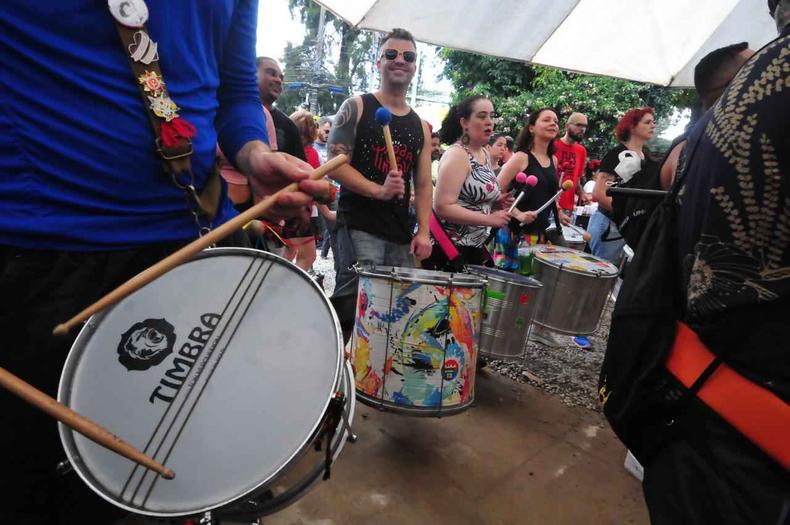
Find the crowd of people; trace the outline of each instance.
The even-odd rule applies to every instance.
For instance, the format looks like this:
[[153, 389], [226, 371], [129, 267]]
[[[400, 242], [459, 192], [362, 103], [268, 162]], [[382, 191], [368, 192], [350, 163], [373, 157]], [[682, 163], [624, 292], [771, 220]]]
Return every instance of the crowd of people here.
[[[0, 117], [0, 329], [7, 336], [0, 354], [0, 364], [53, 395], [72, 339], [51, 337], [51, 327], [179, 247], [295, 180], [301, 191], [282, 195], [255, 227], [227, 242], [278, 252], [310, 271], [319, 250], [335, 258], [336, 283], [332, 299], [347, 339], [353, 325], [357, 288], [354, 264], [455, 270], [472, 263], [518, 271], [518, 249], [550, 241], [562, 245], [561, 225], [573, 223], [577, 206], [598, 203], [588, 227], [591, 253], [619, 265], [626, 242], [638, 253], [650, 247], [652, 201], [608, 196], [611, 185], [641, 189], [673, 188], [681, 228], [668, 264], [680, 278], [669, 286], [682, 290], [678, 318], [689, 325], [718, 358], [755, 388], [779, 399], [774, 414], [786, 422], [790, 387], [784, 333], [790, 295], [790, 198], [787, 174], [789, 109], [786, 97], [790, 16], [789, 0], [767, 1], [781, 36], [754, 54], [743, 43], [714, 52], [701, 62], [695, 82], [707, 112], [659, 163], [645, 149], [656, 128], [654, 111], [646, 106], [626, 111], [613, 131], [619, 143], [597, 165], [593, 192], [583, 191], [584, 173], [592, 164], [582, 143], [589, 122], [584, 114], [558, 115], [553, 108], [530, 109], [517, 139], [495, 133], [495, 107], [486, 96], [474, 95], [452, 106], [437, 133], [409, 106], [406, 95], [416, 70], [416, 43], [407, 30], [396, 29], [382, 38], [377, 61], [381, 83], [378, 91], [348, 98], [331, 121], [300, 110], [287, 117], [275, 104], [283, 90], [284, 73], [275, 59], [255, 56], [255, 2], [216, 2], [234, 16], [210, 16], [208, 10], [150, 9], [146, 26], [130, 26], [161, 42], [155, 54], [136, 53], [118, 42], [118, 27], [136, 23], [126, 10], [98, 5], [71, 12], [51, 4], [12, 2], [1, 7], [4, 79]], [[645, 494], [653, 523], [774, 523], [788, 507], [787, 463], [724, 416], [698, 402], [645, 462]], [[91, 494], [76, 476], [60, 476], [53, 468], [63, 457], [53, 421], [3, 392], [0, 398], [0, 443], [5, 452], [0, 486], [2, 523], [34, 523], [111, 522], [124, 513]], [[351, 159], [323, 181], [305, 180], [315, 167], [342, 153]], [[376, 111], [388, 108], [397, 165], [391, 165]], [[430, 234], [434, 219], [461, 255], [450, 255]], [[572, 184], [555, 203], [537, 212], [567, 180]], [[145, 67], [158, 64], [138, 82], [128, 68]], [[186, 46], [165, 35], [201, 35]]]

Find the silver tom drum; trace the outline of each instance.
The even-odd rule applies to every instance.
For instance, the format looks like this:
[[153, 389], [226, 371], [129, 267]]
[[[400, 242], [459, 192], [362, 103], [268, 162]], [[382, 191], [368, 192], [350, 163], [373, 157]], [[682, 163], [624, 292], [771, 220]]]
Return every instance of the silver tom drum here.
[[539, 245], [534, 248], [533, 276], [543, 284], [544, 289], [536, 307], [534, 322], [551, 330], [572, 335], [585, 335], [594, 333], [597, 329], [606, 303], [618, 276], [618, 268], [612, 264], [592, 255], [568, 248], [556, 246]]
[[524, 359], [530, 327], [536, 312], [535, 307], [541, 294], [542, 286], [537, 280], [524, 276], [497, 269], [480, 266], [469, 266], [468, 271], [487, 280], [479, 349], [481, 355], [497, 359]]
[[[213, 249], [180, 266], [110, 308], [92, 317], [78, 336], [67, 359], [59, 386], [59, 400], [105, 427], [176, 472], [176, 479], [168, 481], [60, 425], [60, 436], [69, 460], [79, 475], [99, 496], [128, 511], [155, 517], [185, 517], [212, 512], [216, 515], [263, 515], [295, 501], [323, 473], [328, 443], [331, 457], [338, 454], [350, 429], [354, 400], [350, 369], [345, 362], [338, 320], [325, 295], [308, 275], [277, 256], [248, 249]], [[320, 440], [324, 451], [315, 453], [313, 445]]]

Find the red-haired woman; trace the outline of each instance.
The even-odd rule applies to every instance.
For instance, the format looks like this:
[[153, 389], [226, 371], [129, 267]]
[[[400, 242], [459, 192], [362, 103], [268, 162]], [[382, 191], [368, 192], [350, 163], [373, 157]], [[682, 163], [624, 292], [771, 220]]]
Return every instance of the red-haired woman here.
[[[627, 199], [622, 197], [615, 200], [606, 195], [606, 188], [613, 183], [642, 187], [658, 187], [659, 165], [645, 154], [644, 145], [653, 137], [656, 124], [653, 108], [648, 107], [630, 109], [620, 118], [615, 131], [615, 135], [620, 144], [605, 154], [600, 164], [593, 193], [593, 199], [599, 206], [597, 211], [590, 220], [588, 230], [591, 235], [590, 248], [593, 254], [618, 264], [622, 257], [625, 241], [618, 228], [617, 221], [621, 221], [625, 215], [625, 207], [629, 204]], [[621, 226], [626, 227], [625, 222], [620, 222]]]

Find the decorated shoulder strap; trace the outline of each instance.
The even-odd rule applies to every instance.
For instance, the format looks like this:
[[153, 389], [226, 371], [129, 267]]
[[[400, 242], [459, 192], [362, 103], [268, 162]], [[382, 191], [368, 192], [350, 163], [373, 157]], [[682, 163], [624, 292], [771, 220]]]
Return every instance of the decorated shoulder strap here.
[[184, 191], [193, 214], [199, 213], [212, 220], [217, 210], [221, 185], [218, 175], [210, 177], [201, 194], [195, 188], [191, 164], [193, 149], [191, 139], [196, 133], [195, 126], [179, 116], [179, 108], [169, 95], [159, 64], [158, 44], [150, 38], [145, 26], [148, 16], [148, 9], [144, 0], [108, 0], [109, 9], [115, 20], [118, 33], [142, 98], [144, 107], [155, 136], [155, 146], [174, 184]]

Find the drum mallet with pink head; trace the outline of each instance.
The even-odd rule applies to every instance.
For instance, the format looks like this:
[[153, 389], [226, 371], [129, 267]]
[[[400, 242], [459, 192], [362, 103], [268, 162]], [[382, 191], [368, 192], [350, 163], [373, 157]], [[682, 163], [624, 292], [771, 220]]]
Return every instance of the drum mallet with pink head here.
[[[525, 184], [530, 187], [536, 186], [538, 180], [535, 175], [531, 175], [527, 176], [524, 172], [520, 172], [516, 175], [515, 179], [518, 183]], [[524, 188], [516, 198], [510, 208], [508, 209], [508, 213], [511, 213], [512, 211], [518, 204], [526, 194], [528, 188]]]

